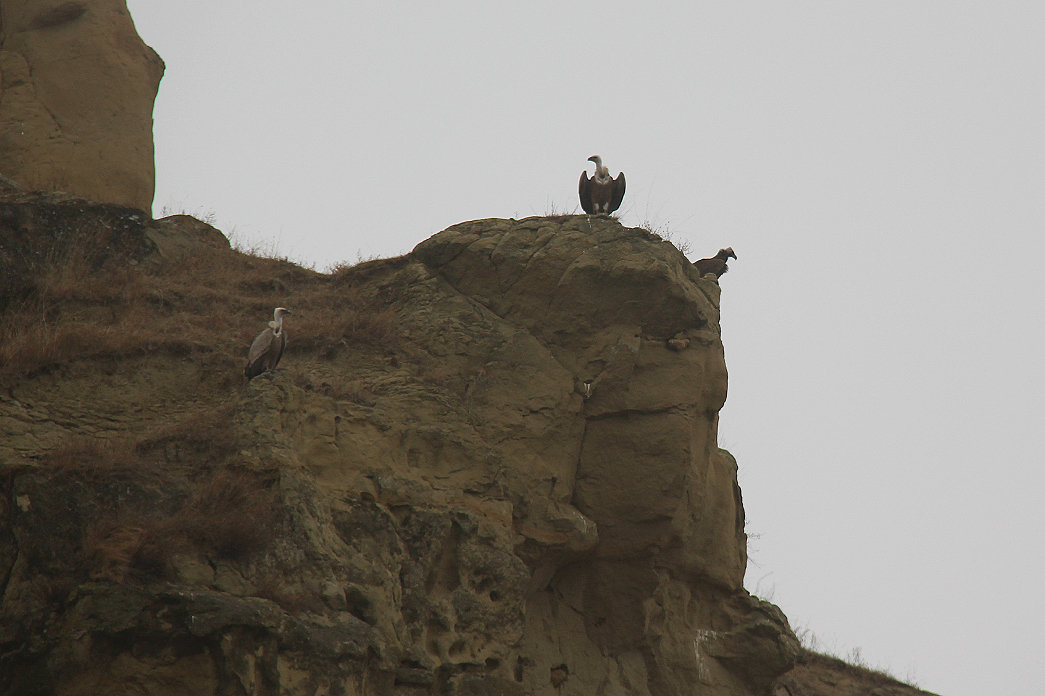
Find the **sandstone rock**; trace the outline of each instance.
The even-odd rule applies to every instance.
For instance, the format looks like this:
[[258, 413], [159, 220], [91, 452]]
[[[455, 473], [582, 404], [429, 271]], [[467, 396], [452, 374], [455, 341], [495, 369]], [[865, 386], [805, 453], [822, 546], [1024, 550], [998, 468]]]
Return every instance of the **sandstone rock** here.
[[139, 39], [124, 0], [4, 0], [0, 5], [0, 172], [28, 189], [44, 191], [62, 190], [100, 202], [114, 203], [150, 212], [154, 193], [152, 108], [164, 67], [160, 57]]
[[212, 226], [189, 215], [172, 215], [153, 222], [145, 231], [146, 237], [154, 244], [159, 255], [175, 262], [201, 247], [229, 248], [229, 241], [222, 233]]
[[[464, 222], [433, 237], [403, 258], [372, 262], [327, 276], [228, 250], [209, 230], [184, 220], [135, 222], [106, 264], [137, 261], [133, 274], [109, 276], [97, 299], [83, 289], [48, 305], [34, 276], [47, 265], [24, 267], [27, 298], [11, 304], [49, 312], [56, 324], [87, 332], [88, 320], [125, 329], [127, 317], [150, 328], [150, 344], [57, 353], [47, 362], [1, 367], [0, 424], [17, 424], [18, 438], [0, 443], [4, 492], [0, 509], [0, 643], [8, 659], [0, 665], [0, 692], [86, 692], [114, 674], [113, 690], [143, 683], [151, 693], [346, 694], [571, 694], [756, 696], [792, 664], [798, 648], [782, 614], [744, 592], [745, 520], [733, 457], [717, 446], [717, 414], [726, 397], [726, 373], [718, 323], [718, 285], [703, 279], [671, 244], [607, 218], [568, 217]], [[275, 302], [295, 309], [287, 354], [278, 369], [245, 384], [238, 380], [242, 351]], [[68, 202], [9, 201], [12, 229], [27, 229]], [[131, 212], [83, 206], [84, 229], [119, 227]]]

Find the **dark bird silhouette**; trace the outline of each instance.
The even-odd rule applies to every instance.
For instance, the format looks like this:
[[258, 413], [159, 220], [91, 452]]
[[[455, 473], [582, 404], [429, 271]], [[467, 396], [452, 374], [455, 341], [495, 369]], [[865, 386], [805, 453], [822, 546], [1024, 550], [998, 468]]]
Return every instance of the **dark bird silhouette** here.
[[593, 177], [589, 179], [586, 171], [582, 172], [579, 184], [579, 195], [582, 209], [589, 214], [610, 214], [619, 208], [625, 193], [626, 181], [623, 172], [619, 173], [616, 179], [611, 178], [608, 168], [603, 166], [601, 156], [593, 155], [587, 159], [595, 163], [595, 172]]
[[286, 346], [287, 336], [282, 325], [284, 316], [291, 314], [290, 310], [278, 306], [274, 311], [274, 320], [269, 322], [268, 327], [256, 336], [250, 347], [244, 372], [245, 377], [249, 380], [266, 371], [274, 369], [280, 360]]
[[729, 248], [721, 249], [714, 257], [697, 260], [694, 263], [701, 277], [710, 273], [719, 278], [728, 271], [727, 258], [738, 259], [731, 247]]

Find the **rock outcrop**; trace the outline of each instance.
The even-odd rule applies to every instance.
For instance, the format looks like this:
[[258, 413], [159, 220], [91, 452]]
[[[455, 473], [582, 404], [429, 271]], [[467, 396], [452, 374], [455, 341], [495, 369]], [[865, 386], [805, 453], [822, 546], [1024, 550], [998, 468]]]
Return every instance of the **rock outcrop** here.
[[[9, 696], [125, 694], [255, 696], [691, 696], [815, 696], [838, 684], [849, 693], [910, 694], [902, 686], [805, 656], [780, 609], [745, 592], [746, 540], [736, 461], [717, 445], [717, 415], [726, 397], [726, 372], [719, 326], [719, 286], [660, 237], [604, 217], [571, 216], [463, 222], [420, 244], [410, 255], [322, 273], [233, 251], [222, 233], [189, 216], [150, 219], [154, 180], [151, 112], [164, 64], [137, 36], [123, 0], [0, 0], [0, 557], [0, 693]], [[293, 308], [288, 351], [278, 369], [244, 384], [241, 372], [246, 347], [277, 305]]]
[[161, 58], [139, 39], [124, 0], [1, 0], [0, 5], [0, 173], [30, 190], [70, 192], [89, 199], [151, 211], [155, 180], [151, 113], [164, 67]]
[[[0, 694], [184, 693], [412, 695], [813, 696], [837, 686], [853, 693], [916, 694], [909, 686], [802, 651], [779, 609], [743, 591], [747, 539], [734, 459], [716, 445], [717, 414], [726, 397], [726, 373], [718, 321], [719, 287], [659, 237], [606, 218], [570, 217], [464, 222], [422, 243], [409, 255], [320, 274], [286, 262], [239, 254], [216, 229], [184, 215], [154, 221], [132, 209], [5, 187], [0, 183], [0, 455]], [[276, 304], [293, 308], [288, 351], [278, 370], [245, 383], [240, 372], [246, 346]]]
[[[779, 610], [742, 590], [746, 536], [735, 461], [716, 445], [717, 413], [726, 396], [726, 374], [718, 324], [718, 285], [702, 278], [673, 246], [644, 231], [585, 216], [470, 222], [447, 229], [407, 255], [322, 275], [279, 261], [244, 256], [214, 241], [214, 231], [185, 216], [152, 222], [132, 210], [12, 193], [0, 208], [2, 240], [39, 263], [13, 266], [2, 343], [0, 562], [0, 690], [7, 694], [116, 692], [133, 685], [150, 693], [311, 694], [761, 694], [793, 664], [799, 647]], [[277, 303], [295, 309], [287, 354], [277, 371], [243, 384], [239, 371], [247, 343]], [[64, 255], [92, 240], [106, 253]]]

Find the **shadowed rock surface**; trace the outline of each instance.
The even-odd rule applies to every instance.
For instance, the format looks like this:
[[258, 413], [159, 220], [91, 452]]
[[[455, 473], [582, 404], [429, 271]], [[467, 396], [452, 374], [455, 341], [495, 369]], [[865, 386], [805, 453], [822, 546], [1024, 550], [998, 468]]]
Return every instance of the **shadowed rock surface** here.
[[[719, 327], [719, 289], [667, 241], [607, 218], [573, 217], [469, 221], [439, 233], [405, 256], [321, 273], [231, 250], [219, 232], [185, 215], [152, 222], [134, 210], [8, 190], [0, 201], [0, 255], [5, 275], [0, 350], [0, 692], [7, 694], [469, 694], [758, 695], [798, 685], [773, 683], [793, 666], [801, 650], [779, 609], [742, 589], [747, 543], [735, 460], [717, 445], [717, 415], [726, 397], [726, 373]], [[278, 369], [245, 384], [240, 373], [248, 342], [276, 305], [294, 310], [290, 343]]]
[[1, 0], [0, 5], [0, 172], [30, 190], [70, 192], [90, 199], [151, 211], [154, 189], [152, 110], [164, 66], [159, 56], [139, 39], [124, 0]]

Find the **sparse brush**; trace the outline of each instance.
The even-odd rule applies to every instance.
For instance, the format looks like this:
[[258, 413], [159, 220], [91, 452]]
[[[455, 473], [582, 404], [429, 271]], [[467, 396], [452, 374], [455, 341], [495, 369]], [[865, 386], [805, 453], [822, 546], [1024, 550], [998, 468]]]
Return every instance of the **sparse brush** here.
[[232, 249], [241, 254], [250, 257], [285, 262], [289, 262], [289, 257], [279, 252], [279, 241], [275, 239], [270, 239], [263, 241], [255, 239], [249, 240], [234, 227], [231, 232], [227, 235]]
[[799, 659], [800, 663], [818, 665], [857, 676], [862, 680], [870, 680], [882, 685], [906, 684], [916, 686], [913, 677], [903, 682], [883, 667], [871, 665], [864, 657], [861, 648], [850, 649], [845, 656], [839, 655], [826, 648], [818, 637], [809, 628], [798, 628], [794, 631], [803, 649]]
[[[579, 210], [579, 206], [575, 205], [571, 208], [564, 206], [561, 207], [554, 202], [549, 200], [545, 208], [544, 217], [560, 218], [579, 214]], [[580, 211], [582, 215], [583, 211]]]
[[147, 535], [146, 527], [133, 524], [126, 524], [116, 520], [106, 520], [94, 526], [87, 534], [84, 543], [84, 552], [90, 568], [89, 576], [93, 579], [108, 580], [114, 582], [123, 582], [139, 555]]
[[256, 473], [245, 470], [222, 468], [207, 476], [190, 479], [187, 483], [188, 490], [179, 496], [183, 501], [172, 514], [165, 514], [156, 506], [126, 508], [116, 515], [97, 520], [85, 533], [83, 547], [92, 577], [120, 582], [130, 575], [166, 576], [174, 557], [182, 553], [195, 552], [235, 561], [264, 547], [273, 538], [281, 514], [276, 495], [268, 482]]
[[676, 233], [670, 227], [670, 220], [662, 223], [651, 221], [648, 217], [639, 223], [639, 227], [646, 230], [652, 234], [672, 244], [683, 254], [688, 256], [691, 250], [691, 242], [687, 239]]
[[356, 260], [353, 262], [345, 260], [333, 263], [328, 267], [327, 274], [334, 275], [342, 274], [363, 264], [383, 260], [382, 257], [375, 255], [364, 256], [361, 251], [357, 251]]
[[213, 209], [205, 209], [201, 206], [190, 212], [184, 205], [167, 204], [161, 207], [159, 217], [162, 218], [177, 215], [188, 215], [209, 225], [215, 226], [217, 221], [217, 215]]
[[394, 346], [400, 323], [398, 316], [394, 309], [377, 299], [363, 295], [357, 288], [351, 287], [336, 288], [331, 286], [302, 298], [295, 309], [293, 327], [288, 329], [294, 350], [317, 351], [329, 357], [341, 347], [360, 343], [389, 348]]
[[350, 312], [346, 314], [342, 337], [381, 346], [387, 345], [389, 341], [396, 335], [399, 324], [398, 316], [392, 308], [378, 310], [364, 309]]
[[220, 556], [226, 558], [238, 558], [265, 545], [272, 538], [279, 513], [275, 494], [256, 474], [243, 470], [223, 469], [196, 486], [189, 504], [173, 521], [175, 527], [202, 547], [211, 549]]

